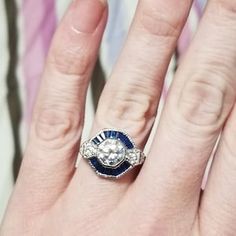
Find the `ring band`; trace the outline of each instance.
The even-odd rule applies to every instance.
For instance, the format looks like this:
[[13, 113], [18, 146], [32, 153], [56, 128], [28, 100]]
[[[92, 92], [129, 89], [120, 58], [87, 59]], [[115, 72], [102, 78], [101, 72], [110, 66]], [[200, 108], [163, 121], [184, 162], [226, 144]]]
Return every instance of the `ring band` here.
[[104, 129], [94, 137], [90, 139], [82, 144], [80, 149], [80, 153], [84, 159], [86, 159], [95, 172], [100, 176], [107, 178], [119, 178], [132, 169], [136, 166], [142, 165], [146, 158], [144, 153], [136, 147], [134, 143], [130, 137], [125, 133], [117, 130], [109, 129]]

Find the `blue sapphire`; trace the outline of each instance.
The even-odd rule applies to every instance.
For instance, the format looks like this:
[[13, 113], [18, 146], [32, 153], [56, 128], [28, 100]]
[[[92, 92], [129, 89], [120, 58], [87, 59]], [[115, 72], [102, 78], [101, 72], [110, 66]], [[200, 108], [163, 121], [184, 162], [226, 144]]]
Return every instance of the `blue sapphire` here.
[[113, 139], [117, 138], [117, 136], [119, 132], [115, 131], [111, 131], [110, 136], [110, 138], [115, 138]]
[[103, 175], [105, 175], [111, 177], [116, 177], [127, 171], [131, 166], [129, 162], [125, 161], [119, 166], [118, 167], [113, 169], [113, 168], [104, 167], [99, 161], [96, 157], [94, 157], [89, 160], [91, 165], [95, 168], [97, 172]]
[[134, 148], [134, 145], [133, 144], [127, 136], [128, 135], [126, 135], [121, 132], [119, 132], [119, 134], [117, 138], [121, 140], [126, 146], [129, 150], [130, 149]]
[[97, 145], [99, 145], [101, 143], [97, 137], [96, 137], [92, 139], [93, 143]]
[[107, 130], [105, 131], [104, 132], [106, 138], [110, 138], [111, 131]]

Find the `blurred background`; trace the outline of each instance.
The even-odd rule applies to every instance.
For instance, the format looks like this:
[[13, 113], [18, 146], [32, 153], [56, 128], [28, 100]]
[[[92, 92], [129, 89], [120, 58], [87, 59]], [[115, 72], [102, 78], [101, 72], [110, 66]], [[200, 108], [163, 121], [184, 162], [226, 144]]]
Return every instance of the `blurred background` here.
[[[53, 34], [70, 1], [71, 0], [0, 0], [0, 27], [1, 31], [0, 42], [0, 151], [0, 222], [3, 215], [18, 173], [24, 150], [27, 140], [27, 136], [32, 114], [33, 105], [36, 97], [45, 60]], [[138, 0], [108, 0], [109, 4], [109, 16], [108, 23], [101, 47], [99, 56], [88, 93], [86, 111], [84, 136], [87, 136], [92, 123], [93, 116], [96, 109], [99, 96], [118, 56], [124, 42], [135, 11]], [[162, 97], [161, 106], [162, 106], [175, 71], [179, 61], [186, 50], [192, 37], [196, 29], [205, 4], [205, 0], [195, 0], [187, 23], [180, 38], [167, 75]]]

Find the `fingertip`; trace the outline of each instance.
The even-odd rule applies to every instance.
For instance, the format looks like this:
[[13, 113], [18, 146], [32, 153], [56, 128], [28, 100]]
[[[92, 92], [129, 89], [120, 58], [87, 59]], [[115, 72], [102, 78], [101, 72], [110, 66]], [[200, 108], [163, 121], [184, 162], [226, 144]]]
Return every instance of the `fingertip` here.
[[107, 0], [77, 0], [73, 2], [72, 7], [73, 15], [72, 20], [72, 24], [73, 28], [82, 33], [92, 33], [95, 31], [103, 17], [107, 4]]

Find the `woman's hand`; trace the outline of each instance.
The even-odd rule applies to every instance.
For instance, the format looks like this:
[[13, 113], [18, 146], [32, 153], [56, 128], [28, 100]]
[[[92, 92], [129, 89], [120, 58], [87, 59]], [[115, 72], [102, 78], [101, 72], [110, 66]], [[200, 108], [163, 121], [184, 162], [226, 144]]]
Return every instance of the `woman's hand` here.
[[[179, 235], [183, 236], [196, 235], [216, 235], [233, 236], [236, 231], [236, 199], [236, 111], [235, 107], [236, 85], [236, 2], [232, 0], [210, 0], [196, 35], [177, 72], [158, 126], [150, 152], [140, 172], [131, 171], [124, 177], [116, 181], [99, 178], [83, 159], [75, 171], [74, 167], [79, 145], [83, 124], [86, 92], [106, 22], [107, 10], [105, 0], [74, 0], [56, 33], [48, 58], [39, 95], [36, 104], [28, 143], [19, 177], [1, 228], [1, 236], [26, 235], [43, 235], [120, 236]], [[96, 133], [104, 128], [115, 128], [123, 130], [133, 137], [138, 147], [143, 148], [148, 138], [154, 122], [165, 75], [178, 38], [188, 15], [191, 4], [191, 0], [140, 0], [131, 29], [123, 50], [111, 76], [102, 94], [91, 134]], [[205, 191], [201, 194], [201, 184], [206, 166], [222, 128], [223, 130]]]

